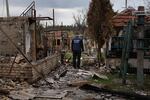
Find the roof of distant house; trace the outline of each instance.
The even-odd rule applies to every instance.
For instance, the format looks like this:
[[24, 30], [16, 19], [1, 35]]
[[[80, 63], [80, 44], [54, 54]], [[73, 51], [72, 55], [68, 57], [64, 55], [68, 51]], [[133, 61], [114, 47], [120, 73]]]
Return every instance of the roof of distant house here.
[[[112, 20], [114, 27], [122, 27], [126, 25], [130, 19], [134, 19], [137, 17], [133, 15], [133, 12], [136, 11], [134, 8], [128, 8], [124, 10], [113, 17], [113, 22]], [[150, 22], [150, 16], [146, 16], [146, 18], [145, 16], [146, 22]]]
[[133, 8], [128, 8], [124, 10], [113, 17], [113, 23], [114, 27], [121, 27], [127, 24], [127, 23], [130, 19], [134, 19], [136, 17], [132, 15], [132, 12], [136, 10]]

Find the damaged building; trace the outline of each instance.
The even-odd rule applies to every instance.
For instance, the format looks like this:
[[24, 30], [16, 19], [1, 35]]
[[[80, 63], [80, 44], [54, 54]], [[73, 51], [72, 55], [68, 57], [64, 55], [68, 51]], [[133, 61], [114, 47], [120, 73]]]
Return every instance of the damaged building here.
[[[0, 35], [1, 35], [0, 40], [0, 55], [3, 56], [16, 56], [14, 55], [18, 52], [17, 50], [14, 46], [14, 45], [11, 44], [10, 41], [6, 35], [7, 34], [10, 38], [16, 45], [24, 54], [28, 54], [32, 52], [29, 51], [33, 51], [29, 49], [33, 49], [30, 47], [33, 47], [32, 34], [31, 34], [34, 30], [33, 26], [29, 23], [29, 19], [26, 17], [10, 17], [8, 18], [0, 18], [0, 22], [1, 28], [5, 33], [4, 34], [1, 30]], [[32, 53], [31, 55], [33, 55]]]
[[21, 15], [16, 17], [1, 17], [0, 20], [0, 46], [0, 77], [5, 77], [15, 79], [25, 79], [31, 81], [33, 81], [37, 79], [43, 75], [48, 74], [58, 63], [59, 58], [59, 54], [53, 53], [53, 55], [49, 56], [44, 56], [38, 59], [40, 51], [39, 53], [39, 47], [41, 51], [42, 49], [44, 54], [44, 44], [45, 43], [39, 44], [39, 41], [42, 41], [38, 39], [44, 39], [42, 38], [38, 38], [37, 31], [38, 30], [37, 23], [38, 22], [41, 20], [53, 20], [52, 18], [48, 17], [36, 17], [35, 2], [33, 1]]

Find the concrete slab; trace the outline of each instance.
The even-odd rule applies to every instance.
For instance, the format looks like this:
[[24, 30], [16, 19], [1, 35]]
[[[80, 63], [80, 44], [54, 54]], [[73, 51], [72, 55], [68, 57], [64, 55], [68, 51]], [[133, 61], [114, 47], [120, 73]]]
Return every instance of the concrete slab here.
[[68, 92], [64, 90], [63, 91], [61, 90], [49, 90], [45, 91], [34, 98], [43, 98], [56, 99], [60, 99], [64, 98], [67, 94]]

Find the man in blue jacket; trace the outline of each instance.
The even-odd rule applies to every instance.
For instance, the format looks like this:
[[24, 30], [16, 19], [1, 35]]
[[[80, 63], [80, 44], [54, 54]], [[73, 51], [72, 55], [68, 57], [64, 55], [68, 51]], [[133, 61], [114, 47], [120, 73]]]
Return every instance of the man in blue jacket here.
[[71, 47], [73, 54], [73, 67], [76, 68], [80, 68], [80, 62], [81, 52], [84, 51], [83, 42], [82, 38], [78, 35], [77, 35], [73, 38]]

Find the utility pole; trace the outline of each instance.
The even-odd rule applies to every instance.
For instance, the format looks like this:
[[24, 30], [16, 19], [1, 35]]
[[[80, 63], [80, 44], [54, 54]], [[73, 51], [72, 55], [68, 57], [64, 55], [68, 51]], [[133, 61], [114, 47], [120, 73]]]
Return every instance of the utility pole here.
[[6, 5], [7, 17], [10, 17], [9, 11], [9, 7], [8, 0], [6, 0]]
[[128, 4], [127, 1], [128, 0], [125, 0], [125, 9], [126, 7], [126, 10], [128, 5], [126, 4]]
[[6, 0], [6, 5], [7, 17], [11, 16], [9, 14], [9, 7], [8, 0]]
[[[55, 31], [53, 34], [53, 39], [54, 42], [53, 42], [52, 46], [52, 53], [55, 53], [56, 49], [55, 51], [56, 44], [53, 44], [56, 42], [56, 40], [55, 39]], [[55, 26], [55, 10], [53, 8], [53, 30]]]
[[137, 24], [139, 31], [137, 37], [138, 35], [138, 43], [137, 58], [137, 85], [140, 87], [142, 87], [144, 82], [144, 76], [143, 72], [144, 64], [144, 51], [142, 50], [144, 45], [143, 39], [144, 37], [144, 25], [145, 15], [143, 15], [144, 13], [144, 7], [143, 6], [139, 6], [138, 9], [138, 11], [141, 11], [139, 12], [143, 11], [143, 13], [140, 13], [138, 16], [138, 23]]
[[53, 28], [55, 25], [55, 10], [53, 8]]
[[63, 26], [63, 22], [61, 22], [61, 28], [60, 26], [61, 34], [61, 41], [62, 39], [61, 48], [61, 63], [64, 64], [64, 60], [65, 52], [64, 41], [64, 37]]

